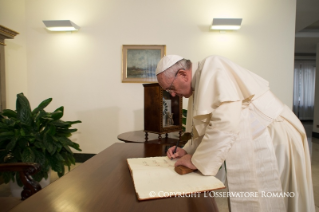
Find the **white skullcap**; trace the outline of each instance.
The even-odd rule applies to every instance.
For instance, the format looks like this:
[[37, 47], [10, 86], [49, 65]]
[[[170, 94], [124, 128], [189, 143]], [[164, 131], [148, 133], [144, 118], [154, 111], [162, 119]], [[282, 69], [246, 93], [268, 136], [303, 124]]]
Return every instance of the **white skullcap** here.
[[185, 58], [182, 57], [177, 55], [166, 55], [168, 56], [164, 56], [159, 62], [156, 69], [156, 74], [157, 76], [160, 72], [161, 73], [172, 66], [177, 62]]

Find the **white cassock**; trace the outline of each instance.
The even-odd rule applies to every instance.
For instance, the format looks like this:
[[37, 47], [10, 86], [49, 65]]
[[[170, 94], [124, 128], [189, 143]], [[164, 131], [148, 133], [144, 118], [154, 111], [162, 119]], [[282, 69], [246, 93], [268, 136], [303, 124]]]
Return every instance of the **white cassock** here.
[[231, 212], [285, 211], [292, 212], [296, 211], [305, 212], [315, 211], [309, 150], [306, 134], [301, 123], [291, 110], [273, 95], [269, 89], [269, 83], [257, 75], [241, 67], [225, 58], [217, 56], [210, 56], [201, 62], [193, 78], [192, 85], [195, 90], [194, 95], [190, 97], [189, 102], [187, 124], [187, 131], [193, 130], [193, 139], [189, 141], [184, 148], [188, 154], [193, 154], [192, 163], [205, 175], [216, 175], [222, 165], [226, 160], [228, 188], [230, 192], [240, 193], [241, 197], [230, 197]]

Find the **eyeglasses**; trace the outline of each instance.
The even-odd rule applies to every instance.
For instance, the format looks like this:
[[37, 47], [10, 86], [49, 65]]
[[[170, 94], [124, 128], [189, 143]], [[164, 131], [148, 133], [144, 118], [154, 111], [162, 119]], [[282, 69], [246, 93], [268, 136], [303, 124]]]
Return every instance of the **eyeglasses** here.
[[182, 68], [182, 69], [179, 69], [176, 73], [174, 78], [170, 86], [166, 89], [165, 90], [166, 92], [171, 93], [172, 91], [172, 87], [175, 80], [179, 71], [180, 70], [186, 70]]

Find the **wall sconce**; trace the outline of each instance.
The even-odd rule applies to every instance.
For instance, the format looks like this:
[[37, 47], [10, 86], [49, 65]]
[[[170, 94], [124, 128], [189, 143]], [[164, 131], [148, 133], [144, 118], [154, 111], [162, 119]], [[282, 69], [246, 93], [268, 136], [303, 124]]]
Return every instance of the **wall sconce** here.
[[242, 18], [214, 18], [212, 23], [211, 30], [218, 30], [222, 31], [229, 30], [239, 30], [241, 26]]
[[73, 21], [67, 20], [43, 20], [43, 22], [48, 30], [51, 31], [77, 31], [81, 28], [72, 22]]

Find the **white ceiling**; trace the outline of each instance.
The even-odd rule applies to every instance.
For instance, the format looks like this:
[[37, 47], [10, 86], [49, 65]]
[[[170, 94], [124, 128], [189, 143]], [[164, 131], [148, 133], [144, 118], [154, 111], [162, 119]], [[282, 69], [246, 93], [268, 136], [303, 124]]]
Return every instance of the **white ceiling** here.
[[319, 0], [297, 0], [296, 19], [296, 28], [295, 49], [295, 53], [307, 53], [316, 54], [316, 46], [319, 41]]

